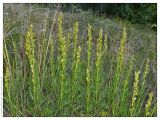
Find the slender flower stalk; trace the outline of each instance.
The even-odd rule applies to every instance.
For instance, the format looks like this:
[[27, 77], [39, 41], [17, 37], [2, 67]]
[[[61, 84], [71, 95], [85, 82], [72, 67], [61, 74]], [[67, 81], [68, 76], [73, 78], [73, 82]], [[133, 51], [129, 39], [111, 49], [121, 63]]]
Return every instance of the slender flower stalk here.
[[146, 90], [146, 78], [149, 71], [149, 59], [147, 59], [143, 74], [142, 75], [142, 81], [140, 85], [138, 98], [137, 101], [137, 107], [139, 107], [139, 111], [138, 109], [137, 113], [143, 109], [141, 106], [141, 104], [145, 103], [144, 102], [144, 97], [145, 99], [147, 95]]
[[61, 13], [58, 17], [58, 34], [59, 50], [59, 59], [58, 57], [60, 64], [59, 62], [60, 66], [60, 70], [61, 68], [60, 73], [60, 98], [59, 103], [60, 101], [59, 107], [60, 111], [62, 111], [64, 106], [63, 104], [64, 104], [64, 82], [65, 78], [66, 64], [66, 57], [67, 53], [66, 49], [67, 51], [66, 40], [64, 36], [63, 38], [63, 33], [62, 22], [63, 16]]
[[133, 116], [134, 114], [135, 108], [135, 104], [137, 97], [138, 93], [138, 89], [139, 77], [140, 71], [136, 72], [135, 73], [135, 79], [133, 87], [133, 90], [132, 101], [130, 109], [130, 116]]
[[95, 62], [96, 66], [96, 73], [95, 88], [95, 109], [97, 109], [98, 105], [97, 106], [98, 100], [98, 96], [99, 98], [98, 94], [100, 82], [100, 74], [102, 59], [101, 61], [102, 55], [102, 29], [101, 29], [99, 34], [99, 38], [98, 38], [96, 50], [97, 50], [96, 55], [96, 64]]
[[113, 93], [112, 94], [112, 99], [111, 97], [112, 103], [112, 111], [113, 115], [116, 115], [117, 111], [116, 113], [117, 106], [118, 108], [117, 104], [118, 106], [117, 97], [116, 99], [117, 95], [119, 86], [119, 82], [122, 69], [123, 69], [122, 64], [123, 66], [124, 56], [124, 50], [127, 39], [127, 35], [125, 27], [123, 30], [123, 36], [121, 40], [120, 47], [118, 53], [118, 59], [116, 67], [116, 69], [115, 73], [113, 77], [113, 82], [111, 88]]
[[116, 93], [117, 92], [119, 80], [120, 79], [120, 75], [122, 68], [122, 66], [124, 58], [124, 50], [127, 38], [126, 39], [127, 35], [125, 27], [123, 30], [123, 36], [121, 41], [119, 50], [118, 55], [118, 62], [115, 75], [115, 87], [114, 85], [115, 89]]
[[78, 63], [76, 62], [79, 62], [77, 57], [79, 56], [77, 55], [81, 53], [78, 53], [77, 48], [77, 42], [78, 34], [77, 36], [78, 32], [78, 23], [77, 21], [74, 25], [73, 32], [73, 36], [74, 48], [73, 57], [72, 72], [72, 77], [73, 75], [71, 86], [71, 93], [72, 91], [71, 96], [71, 103], [72, 103], [71, 107], [73, 110], [73, 106], [75, 101], [74, 102], [75, 94], [75, 90], [76, 88], [75, 89], [76, 83], [77, 77], [76, 79], [77, 75], [77, 70], [79, 69], [76, 68]]
[[91, 25], [88, 24], [88, 52], [87, 50], [88, 54], [87, 52], [88, 57], [87, 62], [86, 77], [87, 88], [86, 89], [86, 108], [87, 116], [90, 112], [90, 91], [91, 77], [90, 68], [91, 54], [91, 47], [92, 33], [92, 29]]
[[79, 46], [77, 50], [76, 57], [75, 66], [75, 70], [73, 75], [73, 79], [74, 81], [72, 87], [73, 87], [72, 90], [73, 88], [72, 99], [72, 112], [75, 107], [75, 106], [77, 99], [76, 98], [77, 94], [76, 96], [77, 92], [77, 86], [78, 78], [79, 74], [78, 76], [79, 72], [80, 58], [81, 51], [81, 47]]
[[[74, 75], [75, 73], [75, 78], [74, 76], [75, 80], [78, 78], [78, 69], [80, 62], [81, 48], [80, 46], [79, 46], [76, 52], [75, 66], [74, 69], [75, 69], [74, 73], [75, 71]], [[76, 84], [76, 81], [75, 82]]]
[[9, 90], [9, 69], [7, 65], [6, 67], [5, 80], [5, 81], [4, 85], [7, 92], [8, 94]]
[[78, 34], [77, 36], [78, 32], [78, 23], [77, 21], [74, 25], [73, 33], [74, 47], [74, 61], [76, 59], [77, 47], [77, 42]]
[[145, 83], [147, 75], [149, 71], [149, 59], [147, 59], [147, 60], [144, 73], [143, 74], [143, 79], [142, 86], [144, 90], [145, 87]]
[[149, 92], [149, 97], [147, 102], [145, 106], [145, 114], [146, 116], [150, 116], [150, 109], [153, 97], [153, 92], [151, 92], [150, 94]]
[[36, 88], [35, 73], [34, 71], [35, 67], [35, 49], [34, 51], [35, 45], [35, 39], [36, 41], [35, 36], [33, 31], [33, 27], [32, 24], [31, 24], [28, 29], [26, 36], [25, 51], [26, 54], [29, 60], [31, 70], [32, 74], [32, 78], [33, 88], [33, 97], [35, 98], [33, 98], [35, 102], [36, 105]]
[[76, 62], [75, 67], [76, 77], [78, 77], [77, 71], [78, 73], [78, 67], [80, 63], [80, 57], [81, 51], [81, 47], [79, 45], [77, 52], [77, 56], [76, 54], [77, 58], [76, 56]]
[[6, 68], [5, 80], [4, 83], [5, 81], [4, 85], [6, 89], [8, 95], [11, 96], [9, 95], [10, 93], [9, 88], [10, 90], [9, 83], [10, 75], [10, 71], [9, 71], [11, 68], [9, 57], [8, 51], [7, 48], [5, 40], [4, 42], [4, 49], [5, 47], [4, 52], [4, 59], [6, 63], [7, 63]]

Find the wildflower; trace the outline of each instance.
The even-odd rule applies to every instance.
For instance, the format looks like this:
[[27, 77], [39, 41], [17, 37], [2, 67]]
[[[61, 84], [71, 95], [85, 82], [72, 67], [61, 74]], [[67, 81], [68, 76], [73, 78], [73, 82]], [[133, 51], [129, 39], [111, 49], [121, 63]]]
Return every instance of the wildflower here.
[[58, 17], [58, 34], [59, 50], [59, 54], [58, 58], [60, 62], [60, 69], [61, 67], [60, 76], [60, 87], [61, 85], [60, 90], [60, 96], [59, 98], [60, 102], [59, 109], [61, 110], [63, 109], [63, 105], [64, 91], [64, 81], [65, 77], [66, 65], [66, 60], [67, 50], [66, 39], [63, 35], [63, 31], [62, 24], [63, 15], [61, 13]]
[[74, 60], [76, 58], [77, 46], [77, 39], [78, 27], [78, 23], [77, 21], [74, 25], [73, 35], [74, 45]]
[[99, 35], [99, 37], [97, 43], [97, 49], [96, 47], [97, 51], [97, 55], [96, 60], [97, 58], [96, 63], [96, 67], [99, 67], [100, 61], [102, 54], [102, 30], [101, 28]]
[[92, 42], [91, 44], [92, 36], [92, 27], [89, 23], [88, 26], [88, 64], [87, 64], [89, 68], [89, 65], [91, 57], [91, 46]]
[[117, 112], [115, 112], [117, 107], [117, 105], [116, 107], [117, 99], [114, 98], [117, 97], [118, 90], [119, 86], [119, 82], [121, 74], [122, 68], [123, 70], [122, 64], [123, 66], [124, 56], [124, 50], [127, 39], [126, 37], [127, 37], [126, 29], [124, 27], [123, 32], [123, 36], [121, 40], [120, 47], [118, 53], [118, 59], [116, 67], [116, 69], [113, 79], [113, 86], [111, 87], [113, 94], [111, 100], [112, 98], [112, 108], [113, 108], [112, 110], [113, 114]]
[[81, 47], [79, 46], [76, 54], [77, 58], [76, 58], [75, 71], [76, 72], [77, 72], [78, 66], [80, 62], [80, 59]]
[[145, 107], [145, 115], [147, 116], [151, 115], [150, 114], [149, 110], [150, 108], [153, 97], [153, 92], [151, 92], [150, 94], [149, 92], [149, 97]]
[[132, 100], [130, 111], [131, 116], [132, 116], [135, 108], [135, 102], [137, 98], [138, 93], [138, 89], [139, 77], [140, 71], [136, 72], [135, 73], [135, 79], [133, 87], [133, 91]]
[[100, 73], [101, 64], [102, 50], [102, 30], [101, 28], [99, 35], [99, 37], [97, 42], [97, 46], [96, 51], [97, 49], [96, 54], [96, 73], [95, 88], [95, 102], [97, 108], [98, 96], [98, 92], [99, 86], [100, 82], [99, 84], [100, 77], [99, 73]]
[[32, 79], [33, 87], [32, 91], [33, 89], [33, 95], [34, 103], [36, 106], [38, 98], [36, 91], [37, 93], [36, 89], [37, 85], [36, 87], [35, 74], [35, 54], [34, 56], [35, 52], [34, 50], [35, 48], [35, 36], [33, 32], [33, 28], [32, 24], [31, 24], [28, 29], [26, 36], [25, 51], [26, 54], [29, 60], [30, 65], [32, 74]]
[[9, 69], [7, 65], [6, 69], [5, 80], [5, 87], [8, 92], [8, 90], [9, 78]]
[[91, 31], [92, 29], [91, 25], [88, 24], [88, 54], [87, 52], [88, 58], [87, 62], [86, 77], [87, 85], [86, 92], [87, 90], [86, 95], [86, 111], [88, 115], [90, 111], [90, 66], [91, 52], [91, 47], [92, 33]]
[[147, 59], [147, 64], [146, 62], [145, 70], [143, 76], [143, 81], [142, 86], [145, 86], [146, 77], [148, 73], [149, 69], [149, 59]]
[[[34, 58], [35, 50], [34, 52], [35, 44], [35, 37], [34, 39], [35, 36], [33, 32], [33, 28], [32, 24], [31, 24], [28, 29], [26, 36], [25, 51], [25, 52], [28, 57], [30, 64], [32, 72], [33, 75], [35, 73], [33, 72], [34, 70], [35, 59]], [[34, 80], [33, 78], [32, 80]]]

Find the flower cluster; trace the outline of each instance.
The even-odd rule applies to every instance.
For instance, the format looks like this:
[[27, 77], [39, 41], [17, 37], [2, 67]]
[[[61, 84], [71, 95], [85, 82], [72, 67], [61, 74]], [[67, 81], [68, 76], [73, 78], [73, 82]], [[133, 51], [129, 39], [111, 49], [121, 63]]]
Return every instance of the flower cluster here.
[[[34, 47], [35, 49], [35, 36], [33, 32], [33, 28], [32, 24], [31, 24], [28, 29], [26, 36], [25, 51], [25, 52], [28, 57], [32, 72], [32, 73], [34, 77], [34, 71], [33, 73], [34, 70], [35, 60], [34, 56], [35, 52]], [[32, 80], [34, 80], [33, 78]]]
[[65, 76], [66, 66], [66, 62], [67, 50], [66, 39], [63, 35], [63, 30], [62, 23], [63, 15], [61, 12], [58, 17], [58, 36], [59, 50], [59, 54], [58, 58], [60, 63], [60, 70], [61, 68], [60, 75], [60, 86], [61, 84], [60, 91], [60, 99], [59, 97], [60, 102], [59, 109], [62, 110], [63, 108], [64, 91], [64, 82]]
[[150, 108], [153, 97], [153, 92], [151, 92], [150, 94], [149, 92], [149, 97], [145, 107], [145, 112], [146, 116], [149, 116], [150, 114], [149, 110]]
[[9, 69], [7, 65], [6, 69], [5, 80], [5, 87], [7, 91], [8, 89], [9, 77]]
[[135, 79], [133, 87], [133, 91], [132, 100], [130, 111], [130, 115], [132, 116], [135, 108], [135, 103], [138, 93], [138, 89], [139, 77], [140, 71], [136, 72], [135, 73]]
[[92, 29], [91, 25], [88, 24], [88, 53], [87, 51], [88, 58], [87, 62], [86, 77], [87, 86], [86, 90], [87, 88], [86, 93], [86, 111], [88, 115], [90, 111], [90, 78], [91, 80], [90, 66], [91, 53], [91, 49], [92, 43], [91, 44], [92, 36]]
[[100, 82], [99, 84], [100, 79], [100, 75], [101, 63], [102, 59], [101, 61], [102, 55], [102, 28], [99, 33], [99, 37], [97, 42], [96, 53], [96, 64], [95, 62], [96, 66], [96, 73], [95, 88], [95, 102], [97, 108], [98, 96], [99, 86]]

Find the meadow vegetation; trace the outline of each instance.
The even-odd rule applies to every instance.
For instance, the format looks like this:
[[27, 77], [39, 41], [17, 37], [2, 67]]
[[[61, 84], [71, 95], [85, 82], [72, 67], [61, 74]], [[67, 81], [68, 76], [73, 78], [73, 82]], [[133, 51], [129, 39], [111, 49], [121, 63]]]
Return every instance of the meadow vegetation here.
[[70, 12], [61, 12], [56, 9], [40, 8], [36, 4], [32, 5], [18, 4], [4, 4], [4, 22], [3, 27], [4, 31], [3, 38], [3, 56], [4, 65], [3, 69], [4, 73], [4, 86], [3, 90], [4, 100], [4, 116], [101, 116], [105, 117], [128, 116], [144, 116], [149, 117], [157, 116], [157, 92], [156, 61], [157, 57], [156, 48], [156, 31], [153, 31], [150, 27], [132, 24], [128, 21], [117, 18], [108, 18], [95, 16], [89, 11], [81, 11], [77, 10]]

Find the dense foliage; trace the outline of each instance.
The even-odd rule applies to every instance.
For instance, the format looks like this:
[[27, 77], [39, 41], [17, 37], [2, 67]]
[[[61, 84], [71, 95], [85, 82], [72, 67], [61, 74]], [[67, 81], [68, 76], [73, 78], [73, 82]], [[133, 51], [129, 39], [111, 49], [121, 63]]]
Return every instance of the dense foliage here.
[[81, 7], [85, 9], [87, 9], [89, 8], [95, 11], [98, 11], [99, 13], [113, 15], [111, 16], [115, 16], [115, 15], [126, 19], [132, 22], [133, 23], [141, 23], [145, 24], [152, 23], [157, 23], [157, 4], [139, 3], [141, 4], [135, 3], [133, 4], [129, 3], [125, 3], [121, 4], [123, 3], [116, 4], [110, 3], [111, 4], [107, 3], [109, 4], [105, 3], [107, 4], [86, 4], [82, 5], [80, 4]]
[[41, 8], [36, 4], [24, 5], [26, 4], [4, 4], [4, 46], [3, 50], [4, 68], [4, 116], [156, 116], [157, 112], [156, 73], [156, 33], [148, 28], [143, 27], [130, 24], [126, 21], [122, 21], [94, 16], [91, 12], [61, 12], [58, 8], [53, 10], [48, 8]]
[[[65, 11], [68, 10], [68, 11], [72, 9], [70, 8], [77, 7], [80, 9], [87, 10], [89, 9], [93, 11], [95, 15], [96, 14], [102, 15], [111, 16], [117, 16], [121, 18], [126, 19], [133, 23], [150, 24], [156, 24], [157, 22], [157, 4], [151, 3], [83, 3], [77, 4], [74, 3], [70, 4], [58, 4], [61, 6], [61, 10]], [[54, 4], [42, 4], [43, 8], [44, 7], [46, 6], [50, 8], [54, 8], [58, 5]]]

